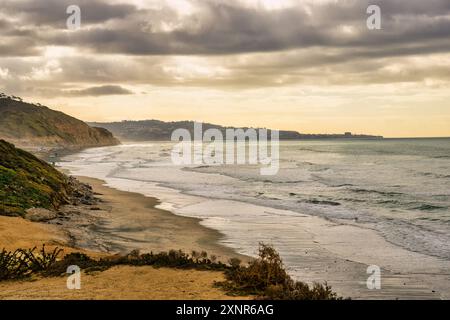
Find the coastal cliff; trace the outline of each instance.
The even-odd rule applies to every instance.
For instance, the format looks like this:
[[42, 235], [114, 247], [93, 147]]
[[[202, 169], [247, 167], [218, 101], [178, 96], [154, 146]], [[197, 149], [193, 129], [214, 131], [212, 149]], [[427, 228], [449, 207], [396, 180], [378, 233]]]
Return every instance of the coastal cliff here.
[[21, 216], [25, 214], [25, 210], [34, 207], [49, 209], [57, 208], [60, 205], [67, 202], [68, 192], [68, 184], [67, 177], [48, 164], [25, 151], [15, 148], [12, 144], [0, 139], [0, 215]]
[[75, 178], [66, 176], [44, 161], [25, 151], [17, 148], [13, 145], [3, 140], [0, 140], [0, 215], [11, 216], [20, 216], [29, 218], [33, 216], [31, 220], [42, 219], [36, 216], [54, 215], [56, 210], [61, 206], [67, 204], [88, 203], [92, 203], [94, 199], [92, 191], [88, 185], [78, 182]]
[[114, 137], [112, 133], [103, 128], [91, 127], [82, 121], [58, 111], [53, 110], [39, 104], [34, 104], [23, 102], [21, 98], [8, 96], [0, 93], [0, 138], [11, 142], [18, 146], [23, 147], [37, 146], [48, 147], [80, 148], [113, 145], [119, 144], [119, 141]]

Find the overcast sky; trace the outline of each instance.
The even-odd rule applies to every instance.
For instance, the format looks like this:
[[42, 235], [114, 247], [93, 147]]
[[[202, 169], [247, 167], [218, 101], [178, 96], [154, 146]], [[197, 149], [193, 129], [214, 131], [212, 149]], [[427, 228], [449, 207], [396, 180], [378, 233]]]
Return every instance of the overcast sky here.
[[[240, 126], [253, 126], [296, 130], [307, 133], [341, 133], [345, 131], [393, 136], [450, 136], [450, 0], [444, 0], [215, 0], [109, 1], [101, 0], [0, 0], [0, 91], [20, 96], [30, 101], [42, 103], [87, 121], [107, 121], [129, 119], [193, 120]], [[379, 5], [382, 15], [382, 30], [368, 30], [366, 9], [372, 4]], [[69, 30], [66, 25], [68, 5], [78, 5], [81, 9], [81, 29]]]

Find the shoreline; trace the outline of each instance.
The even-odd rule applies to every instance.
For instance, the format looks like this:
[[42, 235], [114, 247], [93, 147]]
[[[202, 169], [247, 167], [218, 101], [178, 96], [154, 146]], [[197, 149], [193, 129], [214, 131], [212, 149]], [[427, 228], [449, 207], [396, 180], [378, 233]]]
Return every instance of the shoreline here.
[[[450, 299], [449, 290], [450, 264], [446, 261], [438, 261], [432, 257], [409, 251], [389, 242], [373, 230], [327, 220], [317, 216], [297, 213], [236, 200], [228, 200], [190, 195], [182, 191], [159, 185], [148, 188], [137, 181], [130, 184], [108, 179], [88, 177], [89, 173], [83, 172], [72, 174], [81, 182], [92, 186], [94, 194], [99, 200], [96, 204], [64, 206], [57, 218], [48, 222], [49, 226], [65, 232], [66, 244], [100, 255], [125, 254], [138, 249], [141, 253], [183, 249], [187, 253], [204, 251], [225, 263], [229, 258], [236, 257], [245, 262], [256, 253], [248, 248], [257, 247], [258, 241], [273, 245], [283, 257], [287, 270], [298, 280], [308, 283], [327, 281], [339, 295], [356, 299]], [[368, 265], [379, 265], [382, 272], [382, 290], [368, 290], [366, 286]], [[194, 197], [187, 207], [179, 204], [180, 197]], [[69, 166], [58, 167], [58, 170], [70, 175], [72, 171]], [[273, 225], [272, 215], [284, 217], [279, 224]], [[282, 234], [288, 242], [272, 237], [272, 234]]]
[[[287, 238], [295, 239], [297, 251], [294, 255], [284, 252], [283, 242], [278, 243], [274, 242], [270, 235], [274, 228], [283, 228], [282, 224], [274, 226], [270, 221], [265, 221], [264, 217], [252, 216], [252, 211], [261, 211], [261, 207], [248, 203], [225, 200], [207, 199], [210, 203], [206, 206], [214, 209], [214, 216], [220, 216], [221, 210], [229, 211], [231, 207], [238, 212], [246, 212], [250, 221], [257, 218], [258, 224], [267, 223], [267, 229], [265, 235], [261, 234], [257, 240], [249, 233], [247, 238], [241, 238], [238, 233], [233, 240], [233, 230], [240, 230], [246, 227], [245, 222], [242, 226], [230, 220], [229, 230], [224, 230], [222, 225], [215, 225], [215, 219], [209, 220], [207, 216], [195, 216], [207, 230], [220, 230], [227, 235], [226, 241], [220, 241], [220, 245], [226, 246], [239, 253], [250, 256], [254, 253], [243, 249], [247, 245], [255, 245], [260, 241], [272, 244], [282, 255], [288, 271], [297, 279], [311, 284], [315, 282], [323, 282], [327, 281], [339, 295], [356, 299], [449, 299], [448, 290], [450, 284], [447, 278], [450, 265], [447, 261], [439, 261], [432, 257], [409, 251], [388, 242], [374, 230], [336, 223], [315, 216], [295, 214], [291, 216], [289, 229], [282, 229]], [[366, 285], [368, 276], [367, 267], [371, 265], [379, 265], [382, 273], [382, 290], [369, 290]], [[196, 210], [195, 204], [188, 212], [169, 213], [181, 219], [188, 217]], [[283, 214], [283, 210], [270, 208], [272, 213], [277, 212]], [[158, 194], [155, 189], [152, 193], [147, 190], [144, 194]], [[107, 186], [115, 189], [115, 186]]]
[[[250, 258], [223, 243], [225, 236], [204, 219], [185, 216], [156, 207], [162, 203], [158, 198], [134, 192], [118, 190], [99, 179], [81, 176], [74, 176], [81, 182], [91, 185], [95, 196], [100, 199], [97, 204], [69, 206], [62, 208], [64, 214], [44, 224], [30, 222], [20, 218], [0, 217], [0, 242], [4, 243], [5, 238], [13, 241], [6, 249], [40, 246], [36, 243], [50, 243], [49, 247], [55, 246], [64, 247], [65, 253], [79, 251], [98, 257], [115, 254], [126, 254], [137, 249], [143, 252], [155, 252], [181, 249], [188, 253], [194, 250], [217, 256], [218, 260], [225, 262], [231, 257], [237, 257], [245, 262]], [[431, 270], [425, 267], [418, 271], [414, 266], [406, 272], [384, 268], [384, 262], [380, 260], [376, 261], [377, 252], [373, 253], [374, 262], [379, 262], [382, 267], [382, 277], [383, 290], [368, 291], [365, 287], [367, 260], [367, 250], [376, 246], [376, 251], [383, 250], [392, 251], [393, 265], [402, 260], [405, 264], [409, 260], [414, 265], [419, 257], [414, 253], [405, 256], [405, 251], [400, 248], [394, 249], [373, 232], [352, 226], [333, 223], [314, 216], [304, 215], [293, 217], [292, 223], [301, 263], [296, 266], [301, 270], [298, 279], [309, 283], [327, 281], [337, 293], [345, 297], [369, 299], [449, 299], [446, 283], [442, 282], [446, 275], [441, 273], [434, 274], [435, 280], [428, 284]], [[8, 294], [19, 289], [39, 293], [38, 289], [27, 282], [0, 284], [0, 288], [5, 292], [0, 298], [8, 298]], [[23, 224], [22, 237], [31, 237], [27, 241], [17, 240], [17, 235], [4, 233], [9, 230], [5, 227], [4, 219], [20, 219], [15, 224]], [[101, 273], [91, 278], [93, 288], [101, 289], [103, 278]], [[215, 214], [229, 205], [210, 199]], [[51, 279], [40, 279], [37, 283], [52, 286], [62, 282]], [[137, 289], [132, 297], [153, 298]], [[251, 204], [241, 203], [243, 212], [252, 213]], [[78, 298], [96, 298], [90, 295], [67, 295], [63, 297]], [[122, 271], [119, 267], [106, 277], [118, 277]], [[33, 298], [32, 295], [13, 295], [11, 297]], [[112, 299], [127, 298], [120, 295], [111, 295]], [[28, 235], [29, 229], [42, 231]], [[221, 273], [214, 273], [217, 279], [221, 278]], [[431, 261], [425, 258], [422, 263], [426, 264]], [[287, 256], [284, 263], [289, 264], [290, 260]], [[275, 246], [282, 253], [284, 248]], [[267, 243], [265, 238], [256, 239]], [[50, 295], [43, 298], [58, 298]], [[151, 267], [146, 272], [154, 272]], [[403, 255], [399, 261], [398, 255]], [[228, 233], [227, 240], [231, 240]]]
[[[181, 249], [190, 254], [192, 250], [208, 252], [209, 256], [216, 255], [218, 260], [225, 262], [231, 257], [248, 258], [237, 254], [231, 249], [220, 246], [217, 242], [222, 235], [218, 232], [201, 226], [197, 219], [179, 217], [168, 211], [154, 208], [160, 202], [156, 199], [135, 193], [116, 190], [105, 186], [103, 181], [85, 177], [77, 177], [81, 182], [90, 184], [100, 201], [96, 204], [67, 205], [60, 208], [59, 217], [46, 222], [33, 222], [20, 217], [0, 216], [0, 250], [14, 251], [19, 248], [30, 249], [34, 247], [38, 250], [45, 244], [46, 249], [51, 250], [57, 247], [63, 250], [61, 256], [77, 252], [86, 254], [95, 259], [110, 257], [115, 254], [127, 254], [139, 248], [141, 252], [157, 252]], [[81, 276], [82, 285], [81, 290], [67, 290], [66, 285], [67, 277], [48, 277], [34, 276], [28, 279], [4, 281], [0, 282], [0, 300], [58, 300], [62, 299], [79, 300], [105, 299], [112, 300], [218, 300], [252, 299], [248, 296], [229, 296], [222, 289], [215, 287], [214, 283], [226, 280], [222, 271], [208, 271], [147, 266], [116, 266], [105, 271], [89, 273], [83, 272]], [[132, 230], [123, 230], [121, 224], [107, 226], [104, 221], [120, 212], [122, 217], [134, 213], [134, 218], [150, 220], [153, 225], [153, 233], [160, 235], [154, 237], [148, 233], [148, 239], [141, 239], [139, 246], [133, 236]], [[118, 230], [119, 235], [114, 234], [112, 230]], [[178, 231], [170, 233], [168, 228]], [[127, 232], [129, 237], [124, 237]]]
[[[284, 226], [273, 224], [262, 216], [249, 217], [246, 222], [250, 223], [252, 219], [258, 219], [258, 224], [267, 225], [259, 240], [273, 245], [283, 257], [284, 262], [293, 277], [310, 284], [327, 282], [339, 295], [356, 299], [387, 299], [391, 300], [402, 299], [450, 299], [450, 262], [442, 259], [407, 250], [397, 245], [390, 243], [374, 230], [352, 225], [335, 222], [317, 216], [305, 214], [284, 215], [287, 210], [262, 207], [254, 204], [232, 200], [207, 199], [211, 206], [216, 206], [215, 214], [222, 208], [231, 206], [238, 211], [251, 213], [265, 208], [270, 210], [272, 214], [282, 214], [286, 220]], [[235, 220], [226, 232], [229, 245], [240, 243], [251, 244], [251, 235], [242, 239], [242, 233], [233, 234], [233, 230], [243, 229], [248, 224]], [[369, 290], [366, 285], [368, 277], [367, 268], [373, 265], [381, 266], [382, 290]], [[278, 241], [270, 236], [270, 232], [278, 229], [277, 234], [283, 232], [286, 241]], [[210, 228], [219, 228], [224, 227], [204, 220], [202, 224]], [[291, 242], [295, 243], [296, 252], [289, 251], [289, 247], [285, 251], [285, 245]], [[244, 250], [241, 254], [252, 254], [248, 251]]]
[[[166, 222], [172, 222], [179, 229], [188, 227], [195, 239], [194, 241], [175, 241], [157, 245], [149, 249], [155, 251], [164, 251], [185, 249], [188, 254], [191, 250], [205, 251], [209, 254], [216, 254], [218, 259], [225, 263], [230, 258], [238, 258], [244, 262], [250, 261], [251, 257], [237, 253], [235, 250], [219, 243], [224, 236], [220, 231], [201, 225], [202, 219], [197, 218], [180, 216], [168, 210], [156, 207], [162, 203], [158, 198], [131, 191], [124, 191], [108, 186], [105, 180], [85, 176], [72, 174], [69, 170], [60, 166], [56, 166], [57, 170], [68, 176], [72, 176], [82, 183], [87, 184], [92, 187], [95, 196], [100, 199], [99, 205], [104, 207], [104, 211], [111, 213], [115, 206], [108, 205], [108, 201], [119, 200], [115, 204], [123, 203], [132, 198], [141, 206], [142, 211], [147, 211], [156, 216], [167, 220]], [[77, 239], [77, 235], [73, 235], [70, 231], [75, 231], [81, 225], [65, 223], [73, 212], [81, 219], [77, 222], [85, 227], [87, 223], [106, 218], [101, 216], [102, 209], [97, 205], [90, 204], [86, 206], [80, 205], [65, 205], [61, 207], [65, 217], [61, 217], [45, 222], [37, 222], [38, 225], [53, 225], [53, 232], [59, 233], [57, 244], [66, 248], [84, 251], [100, 255], [112, 253], [126, 254], [138, 248], [131, 246], [115, 246], [99, 248], [101, 244], [89, 243], [77, 245], [81, 238]], [[65, 157], [77, 154], [85, 150], [99, 148], [94, 146], [79, 147], [38, 146], [16, 145], [31, 153], [43, 161], [58, 163]], [[186, 243], [197, 243], [192, 247], [185, 247]], [[100, 228], [94, 231], [106, 232]], [[35, 222], [24, 220], [28, 223], [34, 224]], [[122, 206], [120, 209], [128, 210]], [[103, 199], [106, 195], [107, 199]]]
[[[437, 264], [434, 258], [406, 250], [388, 242], [374, 230], [362, 228], [355, 226], [335, 223], [319, 217], [304, 214], [293, 216], [291, 230], [285, 230], [287, 236], [291, 235], [296, 237], [298, 253], [294, 261], [302, 261], [295, 265], [297, 279], [311, 284], [315, 282], [323, 282], [327, 281], [338, 294], [356, 299], [449, 299], [448, 292], [449, 281], [445, 282], [445, 277], [450, 275], [441, 272], [448, 263]], [[168, 210], [155, 209], [162, 212], [176, 221], [190, 221], [200, 233], [206, 232], [208, 238], [218, 247], [239, 256], [239, 250], [232, 247], [232, 235], [227, 233], [227, 242], [222, 242], [225, 238], [215, 225], [202, 218], [195, 218], [172, 212]], [[367, 272], [367, 267], [374, 264], [380, 266], [382, 271], [382, 290], [370, 290], [366, 288]], [[105, 181], [92, 178], [81, 177], [81, 181], [93, 184], [94, 190], [111, 190], [115, 190], [120, 193], [133, 194], [151, 201], [153, 208], [161, 203], [157, 198], [127, 191], [121, 191], [111, 186], [97, 185]], [[211, 206], [216, 214], [222, 208], [229, 208], [230, 204], [222, 203], [216, 199], [209, 199]], [[258, 206], [242, 202], [241, 212], [252, 212], [251, 207]], [[288, 270], [293, 270], [289, 266], [292, 262], [291, 257], [286, 256], [284, 260]], [[250, 256], [252, 252], [241, 252], [240, 258]], [[271, 243], [268, 239], [259, 238], [256, 240]], [[283, 253], [283, 247], [275, 245], [276, 249]], [[271, 208], [272, 212], [279, 210]], [[247, 238], [239, 240], [245, 242]], [[420, 267], [420, 263], [427, 266]]]
[[[327, 281], [339, 295], [356, 299], [449, 299], [450, 280], [450, 263], [431, 257], [404, 249], [389, 242], [373, 230], [329, 221], [321, 217], [282, 210], [234, 200], [227, 200], [190, 195], [181, 190], [174, 189], [161, 184], [145, 184], [141, 181], [117, 178], [105, 179], [107, 187], [125, 192], [138, 189], [139, 195], [161, 201], [160, 207], [177, 219], [195, 219], [196, 223], [201, 225], [201, 230], [208, 232], [212, 230], [220, 236], [214, 238], [223, 247], [246, 256], [254, 256], [254, 250], [259, 242], [271, 243], [281, 254], [289, 272], [297, 279], [309, 283]], [[367, 267], [371, 265], [379, 265], [382, 272], [382, 290], [369, 290], [366, 285], [367, 275]], [[274, 225], [270, 216], [284, 215], [282, 223]], [[283, 234], [288, 243], [276, 238], [271, 234]], [[68, 162], [64, 167], [72, 171]], [[81, 176], [89, 173], [81, 171]], [[185, 197], [189, 197], [192, 201], [186, 201]], [[235, 214], [240, 219], [234, 219]], [[266, 211], [272, 214], [267, 216]]]
[[94, 195], [100, 199], [99, 203], [89, 210], [83, 209], [76, 219], [66, 223], [60, 220], [52, 220], [51, 223], [60, 224], [61, 228], [70, 235], [75, 246], [92, 251], [105, 252], [111, 254], [125, 254], [137, 249], [143, 252], [155, 252], [173, 250], [182, 250], [189, 253], [193, 250], [198, 252], [205, 251], [210, 255], [215, 255], [219, 261], [226, 262], [230, 258], [238, 258], [244, 261], [248, 261], [249, 257], [237, 253], [231, 248], [219, 244], [224, 235], [218, 231], [201, 225], [201, 219], [178, 216], [170, 211], [157, 208], [160, 202], [157, 198], [143, 195], [135, 192], [123, 191], [107, 186], [105, 181], [99, 179], [82, 176], [73, 176], [81, 182], [91, 185], [94, 191]]

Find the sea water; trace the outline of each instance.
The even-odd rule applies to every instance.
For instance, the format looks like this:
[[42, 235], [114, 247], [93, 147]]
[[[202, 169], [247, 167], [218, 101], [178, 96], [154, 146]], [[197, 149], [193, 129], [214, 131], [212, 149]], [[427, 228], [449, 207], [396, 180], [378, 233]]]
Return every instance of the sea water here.
[[[260, 167], [253, 165], [231, 165], [209, 166], [204, 165], [174, 166], [171, 161], [172, 142], [156, 142], [125, 144], [117, 146], [89, 149], [78, 154], [66, 157], [60, 164], [74, 174], [93, 177], [105, 180], [109, 186], [159, 198], [162, 202], [161, 207], [170, 210], [176, 214], [200, 218], [204, 225], [221, 231], [224, 235], [223, 243], [245, 254], [254, 254], [259, 241], [266, 241], [274, 244], [287, 256], [297, 250], [298, 235], [296, 229], [305, 215], [321, 217], [340, 224], [346, 224], [374, 230], [389, 242], [405, 249], [450, 261], [450, 139], [386, 139], [382, 140], [348, 140], [284, 141], [280, 143], [280, 170], [276, 176], [260, 176]], [[295, 266], [295, 254], [286, 263]]]

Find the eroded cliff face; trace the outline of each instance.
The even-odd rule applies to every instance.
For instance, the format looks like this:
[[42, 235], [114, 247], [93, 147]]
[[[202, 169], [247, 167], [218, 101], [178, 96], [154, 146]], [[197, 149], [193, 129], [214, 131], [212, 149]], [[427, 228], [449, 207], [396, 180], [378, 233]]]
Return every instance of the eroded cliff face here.
[[30, 153], [16, 147], [12, 144], [0, 139], [0, 215], [15, 216], [21, 216], [34, 221], [46, 221], [46, 219], [52, 219], [58, 216], [57, 212], [61, 206], [68, 204], [73, 205], [89, 205], [96, 204], [97, 200], [94, 195], [92, 188], [88, 185], [79, 182], [76, 178], [67, 176], [46, 162], [38, 158]]
[[3, 140], [0, 140], [0, 215], [23, 216], [26, 210], [32, 207], [50, 209], [56, 209], [61, 205], [67, 203], [69, 191], [70, 190], [68, 177], [58, 171], [50, 165], [27, 152], [17, 148], [13, 145]]
[[27, 147], [36, 146], [61, 147], [89, 147], [115, 145], [120, 143], [108, 130], [101, 128], [91, 127], [82, 121], [67, 115], [61, 112], [52, 110], [43, 106], [23, 102], [17, 98], [8, 97], [3, 95], [0, 99], [0, 138], [11, 142], [19, 146]]

